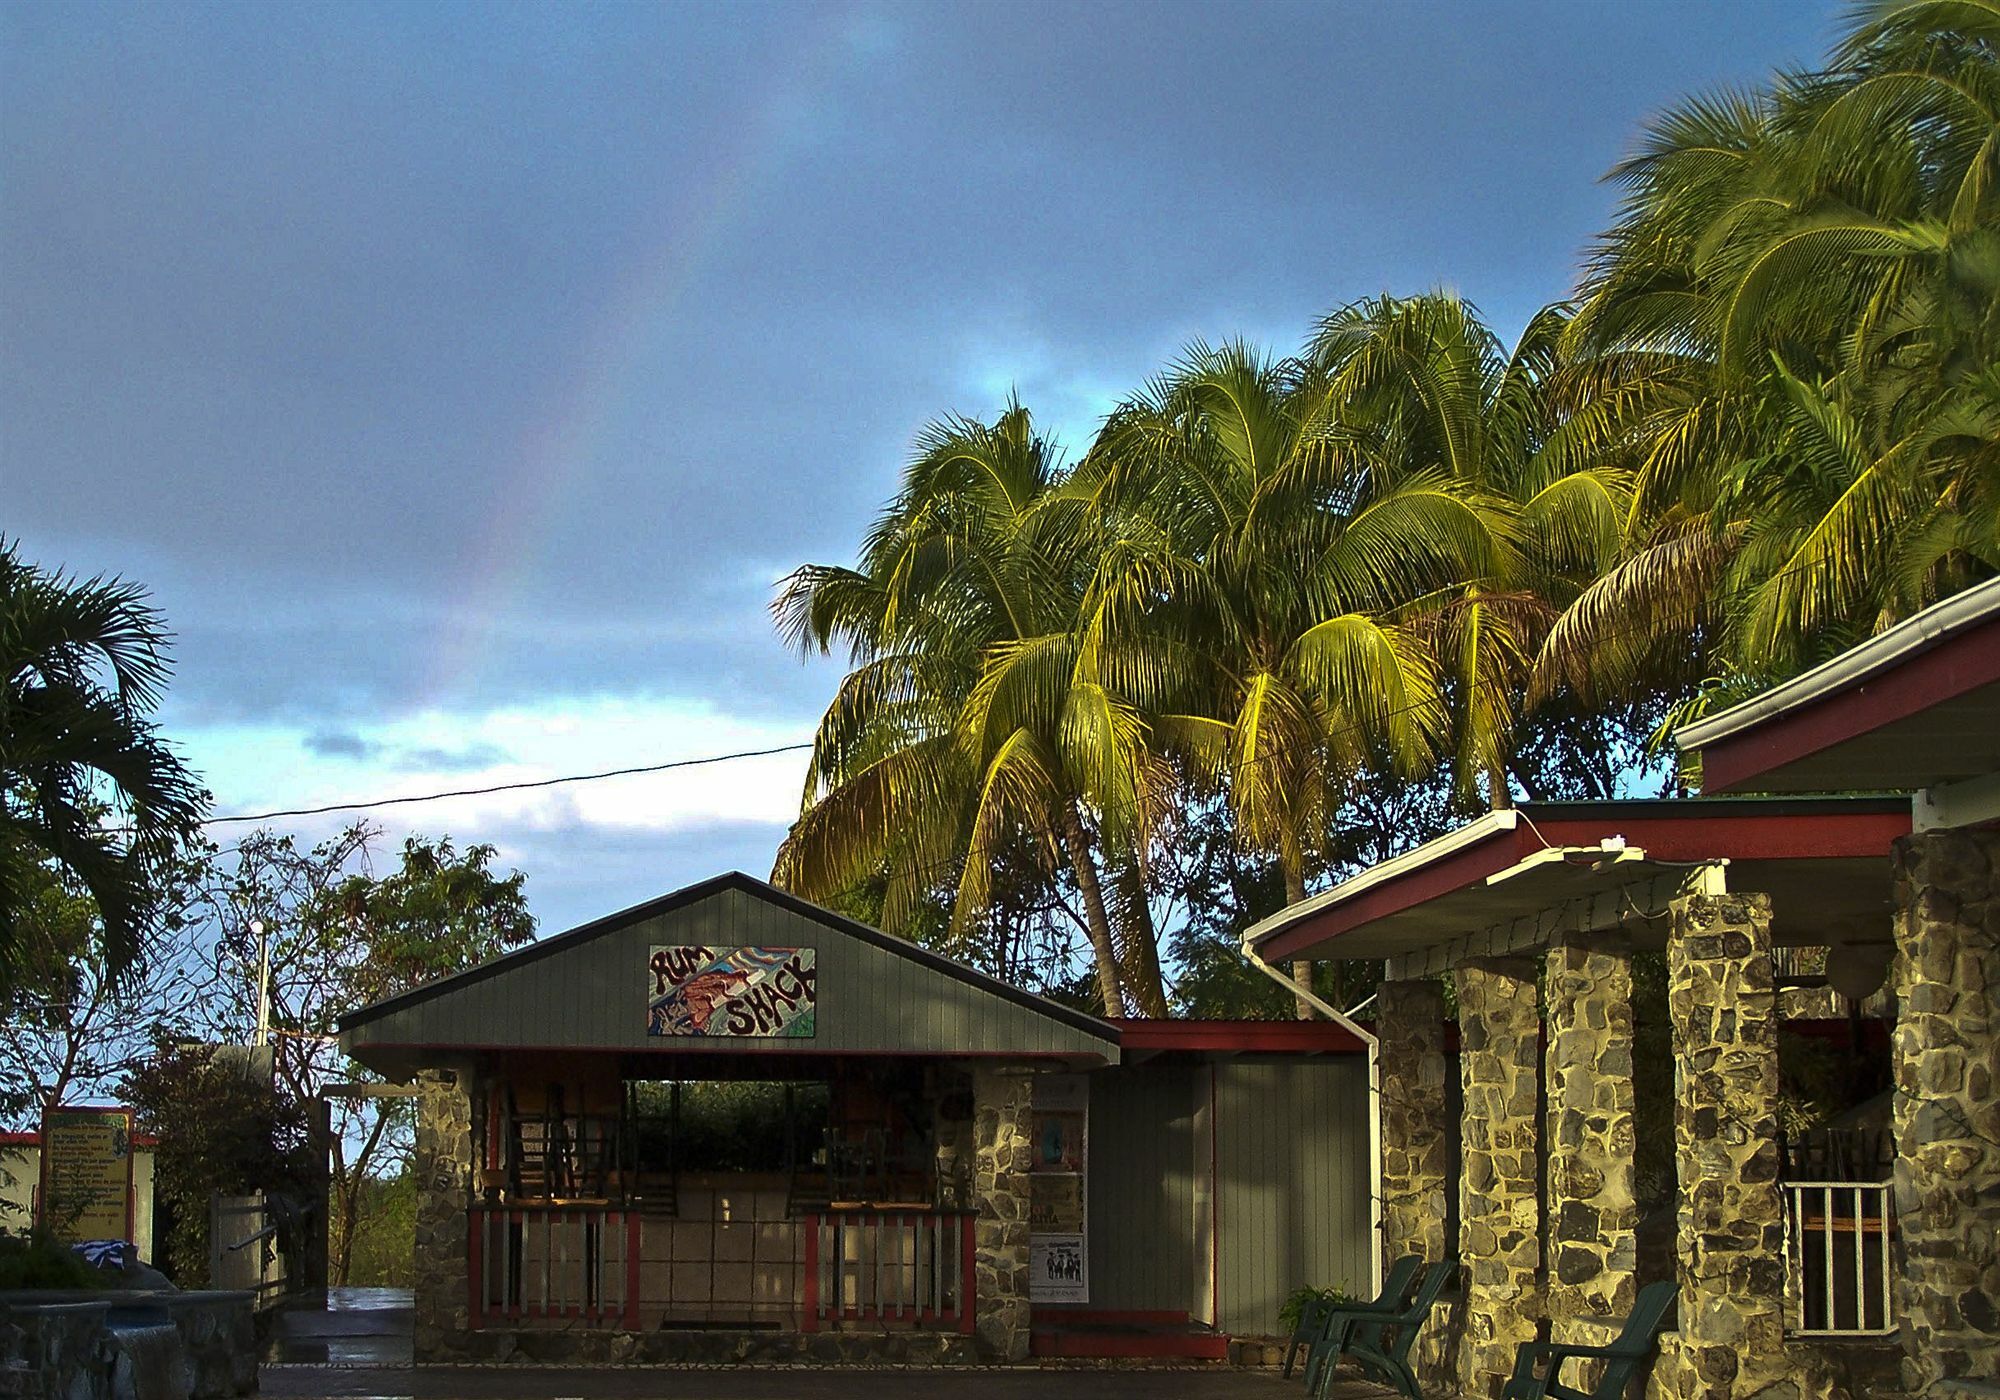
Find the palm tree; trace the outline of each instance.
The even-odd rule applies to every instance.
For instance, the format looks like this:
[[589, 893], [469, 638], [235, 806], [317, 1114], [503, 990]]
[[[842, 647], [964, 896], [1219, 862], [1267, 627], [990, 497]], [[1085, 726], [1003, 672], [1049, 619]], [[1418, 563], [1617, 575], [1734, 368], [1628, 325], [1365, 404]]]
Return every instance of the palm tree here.
[[844, 640], [856, 664], [821, 722], [801, 817], [780, 851], [773, 878], [812, 897], [830, 897], [880, 869], [888, 873], [885, 925], [901, 928], [922, 890], [955, 869], [954, 926], [962, 929], [991, 905], [993, 872], [1009, 843], [1027, 840], [1049, 870], [1064, 869], [1074, 879], [1106, 1013], [1123, 1014], [1128, 992], [1145, 1015], [1165, 1011], [1156, 959], [1119, 953], [1120, 931], [1105, 892], [1099, 864], [1103, 852], [1141, 845], [1156, 776], [1139, 713], [1083, 668], [1084, 643], [1076, 627], [1090, 539], [1081, 502], [1062, 489], [1058, 461], [1018, 403], [991, 425], [953, 418], [927, 429], [899, 494], [867, 540], [858, 570], [810, 566], [787, 579], [773, 610], [796, 645], [823, 650]]
[[1193, 781], [1221, 786], [1245, 844], [1277, 856], [1291, 901], [1302, 900], [1324, 844], [1329, 812], [1365, 770], [1417, 773], [1431, 762], [1443, 724], [1437, 672], [1409, 603], [1454, 580], [1491, 573], [1501, 534], [1486, 503], [1441, 472], [1387, 468], [1343, 421], [1329, 377], [1305, 362], [1272, 360], [1242, 344], [1191, 347], [1167, 375], [1113, 413], [1073, 484], [1092, 499], [1108, 530], [1086, 607], [1093, 666], [1153, 717], [1155, 743]]
[[[22, 562], [13, 543], [0, 539], [0, 981], [12, 979], [22, 914], [39, 862], [52, 861], [70, 871], [93, 898], [101, 924], [99, 953], [112, 976], [122, 975], [141, 959], [151, 927], [153, 874], [174, 846], [197, 829], [206, 798], [198, 783], [147, 722], [170, 671], [165, 628], [140, 587], [114, 579], [78, 580]], [[108, 810], [118, 826], [98, 819]]]

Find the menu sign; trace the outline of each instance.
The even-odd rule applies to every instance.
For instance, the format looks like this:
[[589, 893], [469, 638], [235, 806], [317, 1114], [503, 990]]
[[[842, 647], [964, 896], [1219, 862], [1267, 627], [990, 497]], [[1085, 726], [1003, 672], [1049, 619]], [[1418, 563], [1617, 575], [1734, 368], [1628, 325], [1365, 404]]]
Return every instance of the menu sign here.
[[47, 1111], [43, 1117], [39, 1204], [41, 1223], [59, 1237], [72, 1240], [132, 1239], [133, 1117], [131, 1109], [62, 1107]]

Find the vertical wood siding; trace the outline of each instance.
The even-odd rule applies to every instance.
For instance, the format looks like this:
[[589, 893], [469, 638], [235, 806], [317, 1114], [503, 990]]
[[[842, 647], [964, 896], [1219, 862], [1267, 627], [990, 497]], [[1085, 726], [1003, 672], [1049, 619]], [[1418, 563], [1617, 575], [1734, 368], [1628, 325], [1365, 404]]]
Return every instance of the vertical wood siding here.
[[1301, 1286], [1337, 1286], [1357, 1295], [1368, 1291], [1370, 1265], [1368, 1104], [1365, 1057], [1356, 1056], [1285, 1062], [1230, 1061], [1216, 1066], [1216, 1082], [1220, 1328], [1234, 1334], [1274, 1334], [1281, 1303]]
[[[1206, 1246], [1194, 1229], [1197, 1198], [1206, 1199], [1205, 1181], [1196, 1181], [1196, 1087], [1205, 1102], [1207, 1073], [1203, 1068], [1141, 1066], [1102, 1071], [1091, 1076], [1088, 1178], [1090, 1307], [1108, 1309], [1181, 1310], [1196, 1314]], [[1200, 1172], [1206, 1177], [1206, 1134], [1202, 1134]]]

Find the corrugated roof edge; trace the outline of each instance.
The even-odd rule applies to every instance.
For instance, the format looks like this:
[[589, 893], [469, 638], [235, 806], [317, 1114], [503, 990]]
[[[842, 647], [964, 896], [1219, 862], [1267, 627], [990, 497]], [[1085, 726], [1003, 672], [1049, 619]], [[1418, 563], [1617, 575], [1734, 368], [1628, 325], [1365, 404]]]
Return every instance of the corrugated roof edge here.
[[453, 974], [359, 1008], [336, 1018], [337, 1029], [343, 1033], [397, 1010], [420, 1003], [640, 921], [668, 913], [732, 888], [825, 926], [1099, 1038], [1115, 1046], [1120, 1042], [1118, 1028], [1109, 1022], [1010, 985], [970, 967], [804, 900], [742, 871], [731, 871], [586, 923]]

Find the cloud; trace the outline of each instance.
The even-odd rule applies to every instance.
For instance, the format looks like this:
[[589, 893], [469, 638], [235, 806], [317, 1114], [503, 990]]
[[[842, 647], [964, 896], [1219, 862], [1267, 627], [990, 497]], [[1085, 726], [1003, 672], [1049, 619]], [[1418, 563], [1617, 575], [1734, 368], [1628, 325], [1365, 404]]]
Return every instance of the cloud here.
[[316, 756], [330, 758], [367, 759], [379, 752], [379, 747], [350, 731], [324, 730], [306, 736], [300, 741], [306, 750]]

